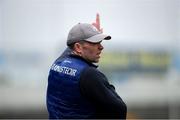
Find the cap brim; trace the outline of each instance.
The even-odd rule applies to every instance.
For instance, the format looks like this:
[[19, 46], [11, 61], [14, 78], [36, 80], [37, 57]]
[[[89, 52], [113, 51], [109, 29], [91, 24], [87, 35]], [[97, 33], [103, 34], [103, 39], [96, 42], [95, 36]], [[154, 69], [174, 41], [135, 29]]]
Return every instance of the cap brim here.
[[95, 43], [99, 42], [103, 40], [110, 40], [111, 38], [111, 36], [103, 34], [99, 34], [95, 35], [87, 39], [84, 39], [89, 42]]

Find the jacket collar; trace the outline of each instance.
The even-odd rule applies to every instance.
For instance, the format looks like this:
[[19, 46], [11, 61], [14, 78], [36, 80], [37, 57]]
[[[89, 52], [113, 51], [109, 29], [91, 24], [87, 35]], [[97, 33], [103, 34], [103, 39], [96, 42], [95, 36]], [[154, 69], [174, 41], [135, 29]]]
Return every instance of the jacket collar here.
[[80, 56], [76, 55], [72, 53], [68, 55], [70, 56], [68, 57], [71, 57], [83, 60], [85, 62], [89, 65], [96, 68], [98, 67], [98, 65], [94, 65], [96, 64], [90, 62], [86, 60]]

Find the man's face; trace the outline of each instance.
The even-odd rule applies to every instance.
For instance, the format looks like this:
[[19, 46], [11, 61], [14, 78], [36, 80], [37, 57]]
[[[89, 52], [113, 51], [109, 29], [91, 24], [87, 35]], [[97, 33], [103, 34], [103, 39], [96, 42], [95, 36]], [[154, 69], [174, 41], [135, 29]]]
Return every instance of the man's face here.
[[103, 49], [104, 48], [101, 44], [101, 42], [95, 43], [88, 42], [84, 42], [80, 45], [82, 45], [81, 54], [82, 57], [88, 61], [97, 63], [98, 61], [99, 63], [99, 60], [101, 52]]

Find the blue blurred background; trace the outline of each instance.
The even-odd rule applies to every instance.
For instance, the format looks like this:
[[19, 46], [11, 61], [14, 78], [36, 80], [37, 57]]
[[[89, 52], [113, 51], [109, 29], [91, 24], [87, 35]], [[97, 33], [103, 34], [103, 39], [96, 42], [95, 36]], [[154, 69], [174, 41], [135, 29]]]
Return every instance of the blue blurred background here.
[[52, 63], [63, 51], [66, 47], [66, 40], [69, 29], [74, 25], [81, 22], [91, 23], [95, 21], [95, 16], [97, 12], [100, 14], [101, 24], [105, 33], [112, 35], [112, 41], [103, 42], [104, 50], [99, 65], [99, 69], [105, 73], [112, 84], [116, 85], [116, 90], [126, 103], [128, 108], [128, 118], [145, 119], [176, 119], [180, 118], [180, 30], [180, 0], [85, 0], [0, 0], [0, 118], [47, 118], [46, 101], [46, 92], [48, 72]]

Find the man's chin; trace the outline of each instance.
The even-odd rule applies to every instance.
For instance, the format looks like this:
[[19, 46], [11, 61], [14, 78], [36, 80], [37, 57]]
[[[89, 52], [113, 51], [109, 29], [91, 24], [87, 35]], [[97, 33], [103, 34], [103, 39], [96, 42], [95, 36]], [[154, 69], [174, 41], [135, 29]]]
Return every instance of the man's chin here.
[[94, 63], [98, 63], [99, 61], [99, 59], [98, 59], [94, 61]]

